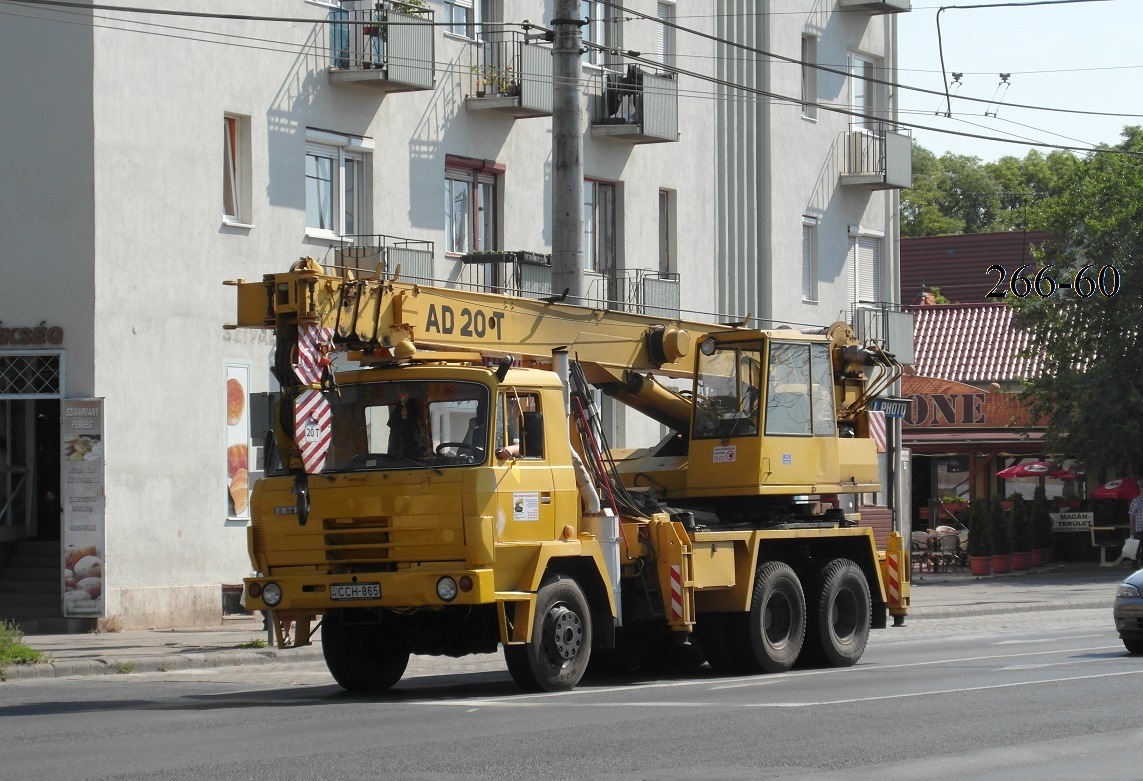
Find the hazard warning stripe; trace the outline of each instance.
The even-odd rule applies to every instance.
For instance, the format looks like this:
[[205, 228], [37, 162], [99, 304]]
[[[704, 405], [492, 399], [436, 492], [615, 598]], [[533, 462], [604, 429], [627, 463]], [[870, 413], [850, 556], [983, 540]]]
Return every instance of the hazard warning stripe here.
[[679, 565], [670, 565], [670, 577], [671, 581], [670, 585], [671, 611], [672, 620], [681, 621], [683, 617], [681, 568]]
[[321, 348], [330, 343], [332, 336], [331, 329], [316, 325], [299, 326], [297, 349], [297, 363], [293, 366], [295, 374], [302, 384], [313, 384], [319, 382], [325, 365], [325, 359]]
[[869, 411], [869, 426], [870, 436], [875, 443], [878, 452], [882, 453], [887, 451], [886, 438], [886, 421], [884, 412], [878, 411]]
[[900, 604], [900, 583], [899, 562], [895, 553], [887, 553], [886, 559], [888, 574], [888, 580], [889, 600], [890, 606], [895, 606]]
[[331, 407], [320, 391], [311, 389], [300, 394], [295, 401], [295, 440], [300, 448], [304, 468], [307, 474], [318, 474], [323, 470], [331, 439]]

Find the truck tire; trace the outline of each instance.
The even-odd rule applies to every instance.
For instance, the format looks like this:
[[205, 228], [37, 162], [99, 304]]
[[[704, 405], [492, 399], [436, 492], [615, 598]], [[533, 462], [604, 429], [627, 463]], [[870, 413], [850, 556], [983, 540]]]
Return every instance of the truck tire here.
[[324, 617], [321, 627], [322, 651], [329, 671], [341, 687], [352, 692], [378, 692], [388, 690], [400, 680], [408, 664], [410, 653], [407, 647], [400, 639], [389, 636], [380, 624], [345, 624], [339, 611], [330, 611]]
[[587, 668], [591, 654], [592, 636], [591, 615], [585, 596], [576, 582], [567, 576], [558, 576], [542, 585], [537, 595], [531, 640], [525, 644], [504, 646], [505, 658], [509, 672], [518, 685], [528, 691], [563, 691], [572, 689], [578, 684]]
[[[746, 636], [741, 655], [745, 668], [744, 672], [784, 672], [792, 667], [801, 652], [806, 632], [806, 606], [801, 583], [792, 568], [783, 562], [771, 561], [760, 566], [757, 572], [749, 614], [745, 622]], [[737, 633], [728, 625], [727, 640], [732, 640]]]
[[803, 653], [803, 662], [809, 666], [851, 667], [862, 657], [869, 635], [871, 616], [870, 590], [864, 574], [858, 565], [850, 559], [836, 558], [826, 564], [813, 581], [813, 590], [808, 601], [808, 615], [806, 637]]
[[1135, 637], [1120, 637], [1126, 649], [1129, 653], [1134, 655], [1143, 654], [1143, 638]]

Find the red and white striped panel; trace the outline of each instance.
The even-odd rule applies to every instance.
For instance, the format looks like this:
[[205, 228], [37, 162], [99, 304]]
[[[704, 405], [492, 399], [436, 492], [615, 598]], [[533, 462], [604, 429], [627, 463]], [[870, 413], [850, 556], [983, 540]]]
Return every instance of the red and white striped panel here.
[[299, 326], [297, 349], [297, 363], [293, 367], [296, 375], [302, 384], [315, 384], [320, 381], [323, 369], [328, 362], [321, 348], [330, 344], [332, 336], [331, 329], [316, 325]]
[[898, 559], [898, 554], [891, 552], [886, 555], [886, 560], [888, 575], [888, 602], [891, 607], [899, 606], [900, 602], [900, 563]]
[[670, 565], [670, 587], [671, 613], [672, 621], [683, 621], [682, 591], [681, 567], [678, 565]]
[[300, 394], [295, 401], [295, 440], [301, 451], [304, 469], [309, 474], [318, 474], [323, 470], [331, 439], [331, 407], [320, 391], [311, 389]]
[[884, 412], [872, 410], [868, 412], [868, 417], [870, 436], [873, 440], [879, 453], [887, 452], [886, 439], [886, 420]]

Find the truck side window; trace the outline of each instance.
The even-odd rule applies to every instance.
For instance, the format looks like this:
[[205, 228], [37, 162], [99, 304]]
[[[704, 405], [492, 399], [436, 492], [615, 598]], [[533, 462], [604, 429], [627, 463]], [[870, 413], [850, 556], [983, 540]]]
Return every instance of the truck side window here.
[[510, 390], [499, 394], [497, 407], [495, 448], [498, 454], [511, 458], [543, 459], [543, 427], [538, 395], [530, 393], [517, 393]]

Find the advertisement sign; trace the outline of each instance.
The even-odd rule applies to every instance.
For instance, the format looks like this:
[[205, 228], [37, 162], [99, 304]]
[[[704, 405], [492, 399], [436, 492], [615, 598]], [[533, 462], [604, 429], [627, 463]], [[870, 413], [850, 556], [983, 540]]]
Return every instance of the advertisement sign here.
[[63, 616], [68, 617], [102, 617], [104, 613], [103, 583], [104, 579], [105, 480], [103, 426], [103, 399], [66, 399], [61, 402], [61, 427], [62, 431], [61, 474], [63, 573]]
[[227, 519], [240, 520], [249, 519], [249, 497], [250, 493], [249, 468], [249, 435], [250, 429], [248, 395], [250, 370], [247, 364], [226, 364], [226, 430], [225, 434], [226, 454]]
[[1053, 523], [1052, 530], [1056, 532], [1084, 532], [1089, 530], [1094, 524], [1094, 513], [1090, 512], [1071, 512], [1067, 513], [1050, 513]]

